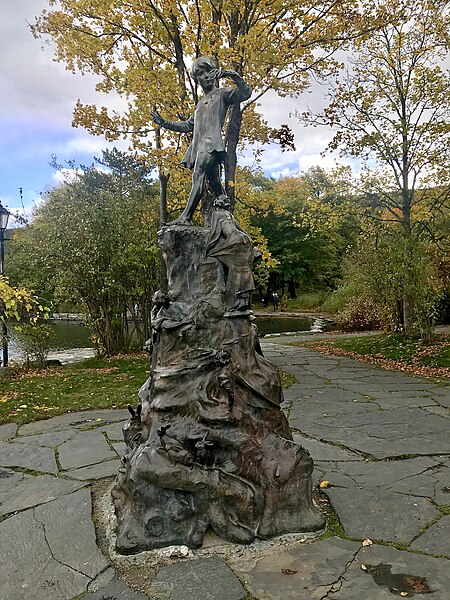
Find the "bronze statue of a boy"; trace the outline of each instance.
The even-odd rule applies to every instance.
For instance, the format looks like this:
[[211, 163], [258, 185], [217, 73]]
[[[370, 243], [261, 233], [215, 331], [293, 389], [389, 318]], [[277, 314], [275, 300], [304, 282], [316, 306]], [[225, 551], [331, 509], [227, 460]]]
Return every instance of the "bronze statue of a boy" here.
[[[182, 133], [193, 132], [193, 139], [182, 161], [183, 165], [193, 170], [192, 186], [187, 204], [182, 214], [174, 223], [179, 224], [190, 224], [191, 220], [202, 194], [205, 178], [207, 178], [215, 197], [225, 195], [220, 176], [220, 165], [224, 161], [226, 154], [224, 143], [222, 137], [222, 129], [229, 106], [247, 100], [251, 94], [251, 90], [239, 74], [234, 71], [219, 68], [212, 57], [205, 56], [195, 60], [191, 69], [191, 74], [194, 80], [202, 87], [204, 95], [197, 105], [194, 113], [188, 120], [179, 122], [168, 121], [161, 117], [155, 109], [152, 114], [155, 123], [163, 128]], [[225, 77], [230, 78], [235, 82], [237, 87], [218, 87], [217, 81]]]

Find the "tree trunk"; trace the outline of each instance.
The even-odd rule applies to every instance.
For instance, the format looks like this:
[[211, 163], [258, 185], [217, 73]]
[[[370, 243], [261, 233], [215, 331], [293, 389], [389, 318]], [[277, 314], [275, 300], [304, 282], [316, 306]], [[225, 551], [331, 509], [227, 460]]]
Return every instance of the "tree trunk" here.
[[[167, 221], [167, 192], [169, 177], [171, 176], [162, 173], [159, 168], [160, 196], [160, 226], [163, 226]], [[165, 263], [163, 259], [162, 252], [160, 249], [160, 289], [164, 291], [167, 289], [167, 275]]]
[[296, 288], [294, 279], [290, 278], [288, 281], [288, 289], [289, 295], [291, 299], [295, 299], [297, 297], [296, 292]]
[[235, 178], [237, 162], [237, 148], [242, 121], [242, 112], [240, 105], [236, 104], [231, 107], [226, 135], [226, 145], [227, 153], [225, 161], [225, 190], [231, 202], [231, 212], [234, 212], [235, 200]]
[[404, 333], [409, 336], [413, 334], [414, 330], [413, 319], [413, 303], [410, 294], [405, 290], [403, 297], [402, 305], [403, 311], [403, 325]]
[[404, 264], [403, 295], [402, 300], [403, 322], [403, 328], [406, 335], [413, 335], [414, 331], [414, 301], [411, 290], [414, 283], [411, 281], [412, 277], [412, 249], [411, 212], [411, 202], [409, 190], [407, 188], [407, 180], [403, 183], [406, 187], [403, 191], [403, 218], [404, 240], [403, 248]]

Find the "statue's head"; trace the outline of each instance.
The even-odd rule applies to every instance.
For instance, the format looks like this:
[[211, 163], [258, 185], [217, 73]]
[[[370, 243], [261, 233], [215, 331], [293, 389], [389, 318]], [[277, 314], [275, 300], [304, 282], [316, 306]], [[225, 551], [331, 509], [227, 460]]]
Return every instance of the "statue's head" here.
[[223, 194], [215, 198], [213, 202], [213, 206], [215, 210], [225, 210], [230, 211], [231, 207], [231, 201], [229, 197], [225, 194]]
[[165, 306], [163, 307], [167, 308], [170, 304], [171, 300], [170, 295], [160, 290], [157, 290], [154, 294], [152, 298], [152, 304], [158, 308]]
[[212, 57], [208, 56], [203, 56], [196, 59], [193, 63], [191, 69], [191, 75], [193, 79], [197, 82], [197, 78], [196, 74], [199, 69], [202, 68], [206, 70], [212, 70], [218, 68], [216, 61]]

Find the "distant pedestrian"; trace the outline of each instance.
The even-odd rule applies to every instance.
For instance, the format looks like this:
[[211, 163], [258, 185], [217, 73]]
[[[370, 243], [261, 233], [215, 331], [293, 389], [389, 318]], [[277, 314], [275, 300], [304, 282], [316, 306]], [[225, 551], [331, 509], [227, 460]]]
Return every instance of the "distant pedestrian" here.
[[276, 291], [272, 294], [272, 298], [273, 306], [274, 310], [278, 310], [279, 304], [279, 297]]

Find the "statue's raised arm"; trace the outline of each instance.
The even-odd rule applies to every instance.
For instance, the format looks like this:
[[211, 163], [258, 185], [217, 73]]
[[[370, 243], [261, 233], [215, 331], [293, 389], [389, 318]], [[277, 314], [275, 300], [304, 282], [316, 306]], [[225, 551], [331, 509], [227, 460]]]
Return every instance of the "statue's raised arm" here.
[[[152, 111], [152, 117], [156, 124], [168, 130], [183, 133], [193, 132], [193, 139], [182, 161], [183, 165], [193, 170], [192, 186], [186, 207], [181, 216], [173, 223], [185, 225], [191, 224], [191, 220], [202, 194], [205, 178], [207, 178], [215, 198], [226, 195], [220, 177], [220, 164], [225, 161], [226, 151], [222, 136], [222, 130], [229, 106], [249, 99], [252, 91], [243, 78], [235, 71], [219, 68], [212, 57], [205, 56], [195, 60], [191, 69], [191, 74], [196, 83], [200, 85], [205, 94], [198, 103], [194, 113], [188, 120], [176, 122], [164, 119], [156, 110]], [[235, 83], [237, 87], [218, 87], [218, 81], [224, 78], [229, 78]]]

